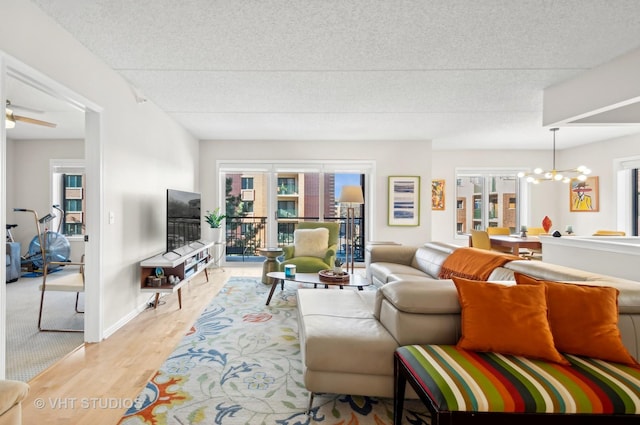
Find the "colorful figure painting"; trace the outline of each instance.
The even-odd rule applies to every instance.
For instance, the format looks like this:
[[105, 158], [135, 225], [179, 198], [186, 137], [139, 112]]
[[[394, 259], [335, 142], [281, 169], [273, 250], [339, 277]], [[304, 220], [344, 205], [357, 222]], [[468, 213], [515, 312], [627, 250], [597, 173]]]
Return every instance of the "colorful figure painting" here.
[[432, 180], [432, 210], [445, 210], [445, 180]]
[[598, 193], [598, 177], [588, 177], [584, 182], [577, 179], [572, 179], [570, 183], [570, 212], [595, 212], [599, 211]]

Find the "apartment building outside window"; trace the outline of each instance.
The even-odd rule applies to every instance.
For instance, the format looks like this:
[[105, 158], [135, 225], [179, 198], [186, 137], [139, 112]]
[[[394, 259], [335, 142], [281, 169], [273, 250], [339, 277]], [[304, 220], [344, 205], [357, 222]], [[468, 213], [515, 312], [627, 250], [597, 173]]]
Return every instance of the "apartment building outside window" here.
[[59, 224], [61, 233], [68, 237], [80, 237], [85, 234], [86, 222], [86, 198], [84, 164], [82, 161], [66, 160], [51, 160], [52, 202], [53, 205], [59, 205], [64, 212], [64, 214], [58, 212], [52, 227], [56, 228]]
[[285, 218], [296, 217], [298, 216], [296, 204], [298, 204], [294, 201], [278, 201], [277, 214], [279, 218]]
[[[345, 242], [345, 208], [337, 202], [342, 186], [360, 184], [365, 192], [372, 166], [370, 162], [342, 162], [338, 161], [327, 163], [316, 161], [307, 162], [275, 163], [257, 161], [248, 163], [231, 162], [220, 165], [221, 180], [224, 184], [224, 208], [227, 215], [226, 224], [226, 261], [255, 261], [265, 261], [256, 253], [255, 248], [269, 246], [283, 246], [293, 243], [293, 234], [299, 223], [305, 221], [334, 221], [340, 223], [338, 256], [344, 256]], [[356, 261], [364, 261], [364, 242], [366, 237], [365, 204], [356, 209]]]
[[241, 189], [254, 189], [254, 181], [253, 177], [242, 177], [241, 180]]
[[519, 179], [516, 171], [486, 170], [458, 170], [456, 176], [456, 214], [455, 233], [459, 235], [468, 233], [472, 230], [484, 230], [488, 227], [508, 227], [513, 234], [519, 230], [521, 201]]
[[295, 177], [279, 177], [277, 183], [277, 190], [279, 195], [288, 195], [288, 194], [292, 195], [298, 192], [297, 186], [297, 182]]
[[65, 212], [62, 226], [64, 234], [69, 236], [82, 235], [85, 223], [84, 208], [84, 198], [83, 175], [69, 174], [64, 174], [63, 179], [65, 185], [63, 195], [64, 193], [63, 203]]

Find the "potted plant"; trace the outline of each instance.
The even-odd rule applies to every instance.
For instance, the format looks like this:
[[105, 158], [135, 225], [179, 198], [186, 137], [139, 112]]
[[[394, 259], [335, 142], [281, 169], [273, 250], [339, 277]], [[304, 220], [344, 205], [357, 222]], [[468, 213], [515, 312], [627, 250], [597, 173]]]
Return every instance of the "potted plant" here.
[[217, 208], [212, 211], [207, 211], [204, 217], [206, 221], [209, 225], [211, 229], [212, 229], [210, 233], [214, 242], [219, 242], [221, 239], [221, 233], [220, 229], [222, 222], [226, 217], [226, 215], [220, 213], [220, 208]]
[[341, 275], [343, 274], [343, 270], [342, 267], [343, 263], [340, 259], [336, 258], [334, 262], [334, 268], [333, 270], [335, 275]]

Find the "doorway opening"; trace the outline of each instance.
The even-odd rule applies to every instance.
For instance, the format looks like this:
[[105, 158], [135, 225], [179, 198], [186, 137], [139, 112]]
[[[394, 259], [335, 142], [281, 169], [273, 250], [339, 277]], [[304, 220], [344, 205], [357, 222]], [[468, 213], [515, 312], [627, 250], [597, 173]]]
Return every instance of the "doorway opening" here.
[[[79, 342], [96, 342], [102, 339], [100, 289], [100, 228], [101, 180], [100, 157], [101, 153], [100, 116], [101, 108], [55, 81], [8, 55], [0, 53], [0, 100], [7, 106], [11, 105], [15, 118], [20, 116], [54, 124], [55, 127], [36, 124], [24, 119], [16, 119], [2, 132], [0, 154], [4, 165], [0, 174], [0, 182], [7, 189], [2, 193], [0, 226], [17, 221], [19, 225], [13, 229], [13, 236], [21, 243], [20, 254], [24, 253], [36, 231], [31, 217], [14, 213], [14, 208], [30, 209], [37, 212], [42, 217], [48, 214], [56, 214], [50, 171], [51, 160], [70, 159], [83, 161], [86, 166], [86, 220], [84, 224], [87, 235], [92, 234], [92, 242], [86, 243], [83, 236], [72, 241], [71, 256], [85, 259], [85, 315], [80, 321], [85, 333]], [[8, 359], [12, 354], [12, 344], [9, 340], [16, 331], [12, 327], [18, 320], [9, 313], [8, 307], [14, 305], [14, 300], [8, 298], [7, 285], [2, 285], [0, 296], [1, 324], [2, 329], [0, 341], [0, 371], [4, 378], [8, 372]], [[38, 310], [21, 320], [31, 325], [30, 330], [37, 332]], [[31, 285], [35, 292], [27, 294], [30, 302], [34, 295], [39, 305], [40, 292], [38, 288], [40, 279], [35, 278], [39, 281]], [[63, 334], [52, 334], [53, 339], [60, 340]], [[38, 339], [43, 339], [41, 333], [37, 333]], [[74, 312], [73, 302], [69, 314]], [[19, 280], [8, 285], [20, 284]]]

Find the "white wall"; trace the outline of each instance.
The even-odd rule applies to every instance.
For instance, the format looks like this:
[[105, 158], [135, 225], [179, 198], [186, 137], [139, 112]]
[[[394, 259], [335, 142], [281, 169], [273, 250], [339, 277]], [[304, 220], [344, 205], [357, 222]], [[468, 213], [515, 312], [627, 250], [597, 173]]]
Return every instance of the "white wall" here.
[[[7, 183], [7, 204], [6, 213], [7, 223], [18, 224], [12, 231], [14, 238], [21, 243], [21, 253], [26, 253], [31, 240], [36, 234], [36, 228], [33, 215], [28, 212], [14, 212], [13, 208], [23, 208], [35, 210], [40, 217], [50, 212], [52, 203], [51, 196], [50, 159], [84, 159], [84, 140], [7, 140], [7, 167], [6, 171]], [[71, 241], [72, 252], [70, 257], [71, 261], [79, 261], [84, 249], [84, 242]]]
[[[218, 177], [215, 173], [215, 161], [220, 159], [229, 160], [329, 160], [342, 159], [371, 160], [376, 162], [376, 175], [373, 182], [374, 198], [365, 200], [375, 206], [373, 213], [374, 230], [368, 240], [391, 240], [406, 244], [421, 244], [431, 238], [431, 141], [344, 141], [209, 141], [200, 141], [200, 175], [203, 209], [212, 209], [216, 204]], [[409, 175], [421, 177], [421, 194], [420, 227], [391, 227], [387, 225], [388, 177], [392, 175]]]
[[[102, 237], [94, 235], [90, 243], [102, 243], [102, 271], [101, 282], [87, 282], [88, 285], [101, 285], [104, 312], [102, 329], [108, 334], [130, 317], [148, 297], [139, 292], [139, 261], [163, 251], [165, 247], [165, 190], [169, 187], [186, 190], [196, 190], [198, 179], [198, 143], [195, 139], [150, 101], [139, 105], [127, 83], [31, 3], [24, 1], [11, 2], [3, 1], [0, 5], [0, 50], [37, 70], [103, 108], [101, 130], [103, 140], [102, 163], [103, 182], [102, 199], [103, 211], [87, 211], [94, 220], [101, 219]], [[114, 212], [115, 222], [108, 225], [107, 219], [109, 212]], [[91, 145], [88, 149], [100, 149]]]
[[640, 134], [628, 136], [597, 143], [582, 146], [563, 153], [563, 163], [569, 163], [577, 165], [584, 164], [593, 170], [592, 175], [599, 177], [599, 212], [569, 212], [569, 193], [568, 188], [559, 199], [562, 205], [560, 219], [565, 224], [571, 224], [576, 234], [589, 235], [599, 229], [617, 229], [616, 217], [617, 211], [616, 182], [616, 170], [614, 170], [614, 162], [621, 159], [640, 155]]

